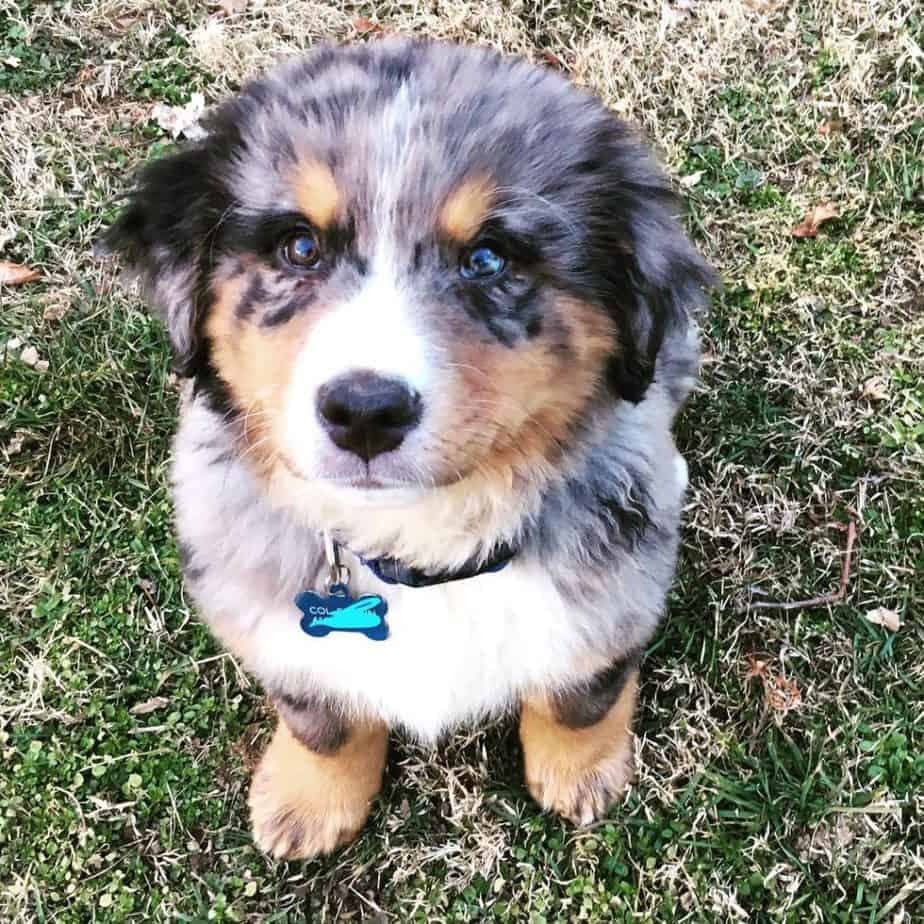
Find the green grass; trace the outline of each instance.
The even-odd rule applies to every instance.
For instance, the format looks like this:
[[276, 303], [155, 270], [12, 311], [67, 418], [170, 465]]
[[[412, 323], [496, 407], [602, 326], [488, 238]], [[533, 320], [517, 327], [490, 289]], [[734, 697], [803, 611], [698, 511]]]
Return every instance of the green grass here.
[[[15, 921], [263, 921], [396, 920], [910, 922], [924, 915], [924, 675], [920, 658], [924, 604], [924, 250], [924, 81], [920, 67], [921, 17], [913, 2], [695, 3], [692, 16], [663, 22], [660, 2], [500, 3], [254, 3], [232, 20], [212, 18], [206, 4], [101, 0], [47, 4], [0, 0], [0, 257], [40, 267], [41, 281], [0, 292], [0, 752], [0, 919]], [[245, 803], [248, 772], [270, 729], [260, 691], [213, 642], [191, 612], [180, 583], [165, 471], [179, 385], [170, 375], [165, 337], [91, 248], [131, 168], [171, 142], [151, 119], [152, 103], [182, 104], [197, 90], [213, 100], [266, 62], [329, 36], [350, 38], [358, 14], [394, 29], [483, 41], [528, 54], [550, 51], [651, 136], [676, 178], [701, 175], [684, 189], [691, 233], [725, 280], [707, 327], [705, 379], [678, 428], [693, 473], [684, 553], [668, 616], [646, 658], [639, 719], [640, 779], [605, 822], [583, 832], [539, 813], [522, 786], [515, 732], [509, 721], [460, 733], [432, 754], [402, 740], [393, 746], [384, 793], [358, 843], [324, 862], [278, 864], [261, 857], [249, 839]], [[839, 604], [785, 612], [752, 607], [755, 601], [804, 599], [837, 587], [848, 516], [861, 526], [847, 598]], [[789, 236], [812, 204], [834, 200], [841, 214], [812, 241]], [[878, 605], [899, 610], [905, 625], [894, 635], [864, 619]], [[43, 372], [20, 361], [27, 345], [49, 364]], [[826, 136], [817, 127], [836, 117], [840, 128]]]

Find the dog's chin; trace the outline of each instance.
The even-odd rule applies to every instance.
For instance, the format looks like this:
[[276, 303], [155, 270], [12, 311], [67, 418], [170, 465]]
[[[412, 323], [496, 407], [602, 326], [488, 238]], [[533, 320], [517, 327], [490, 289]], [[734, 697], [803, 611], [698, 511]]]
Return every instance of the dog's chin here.
[[327, 479], [323, 483], [329, 493], [329, 497], [346, 508], [382, 508], [397, 509], [410, 508], [419, 502], [431, 490], [417, 485], [388, 485], [377, 482], [352, 484], [347, 482]]
[[309, 465], [285, 455], [279, 457], [289, 473], [309, 485], [324, 488], [348, 502], [392, 505], [413, 502], [429, 492], [452, 483], [457, 479], [438, 480], [421, 478], [420, 470], [404, 462], [397, 453], [388, 453], [367, 463], [355, 456], [345, 453], [338, 453], [334, 456], [319, 460]]

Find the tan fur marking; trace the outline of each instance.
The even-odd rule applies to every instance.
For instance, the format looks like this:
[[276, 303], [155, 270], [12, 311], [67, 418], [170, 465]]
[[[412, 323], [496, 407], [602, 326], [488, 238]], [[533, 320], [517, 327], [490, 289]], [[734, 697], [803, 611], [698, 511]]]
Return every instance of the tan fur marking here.
[[295, 199], [299, 209], [311, 223], [315, 227], [322, 230], [328, 227], [337, 215], [340, 207], [340, 194], [333, 175], [329, 167], [315, 160], [307, 160], [298, 163], [295, 170], [294, 183]]
[[372, 803], [380, 788], [387, 748], [387, 728], [381, 723], [353, 725], [346, 743], [332, 755], [319, 754], [305, 749], [281, 719], [275, 733], [255, 772], [250, 790], [249, 801], [254, 839], [261, 850], [278, 858], [305, 859], [329, 853], [354, 839], [367, 819]]
[[526, 782], [531, 794], [544, 809], [555, 812], [576, 824], [586, 825], [602, 817], [627, 786], [633, 775], [633, 741], [631, 723], [636, 701], [637, 677], [637, 671], [627, 681], [621, 694], [601, 721], [587, 728], [572, 729], [559, 722], [548, 698], [544, 696], [532, 698], [523, 703], [520, 722], [520, 736], [523, 748]]
[[486, 219], [493, 204], [496, 187], [489, 177], [481, 175], [465, 179], [449, 196], [443, 205], [439, 217], [439, 227], [449, 236], [462, 243], [466, 243], [472, 239]]
[[276, 437], [276, 428], [283, 424], [278, 418], [284, 407], [284, 394], [290, 379], [297, 356], [306, 339], [311, 321], [310, 312], [299, 312], [286, 324], [267, 328], [235, 317], [235, 310], [250, 280], [248, 275], [217, 284], [216, 300], [205, 322], [205, 334], [211, 345], [213, 362], [222, 379], [228, 384], [241, 411], [245, 441], [250, 449], [247, 458], [258, 470], [266, 473], [277, 461], [275, 447], [281, 443]]
[[563, 355], [552, 351], [544, 334], [510, 349], [502, 345], [473, 344], [454, 357], [461, 379], [457, 400], [451, 403], [455, 414], [451, 431], [469, 435], [458, 443], [459, 458], [452, 460], [457, 468], [465, 469], [475, 462], [481, 471], [499, 471], [554, 459], [560, 447], [566, 443], [570, 425], [594, 393], [603, 373], [604, 358], [613, 350], [614, 337], [610, 323], [597, 308], [572, 298], [560, 295], [554, 309], [568, 320], [570, 353]]

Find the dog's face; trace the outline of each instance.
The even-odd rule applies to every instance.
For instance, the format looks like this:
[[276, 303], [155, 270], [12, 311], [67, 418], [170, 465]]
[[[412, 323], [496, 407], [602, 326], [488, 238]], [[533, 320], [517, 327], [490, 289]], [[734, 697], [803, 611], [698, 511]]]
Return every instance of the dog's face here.
[[166, 319], [180, 364], [223, 407], [258, 471], [281, 467], [305, 483], [330, 482], [353, 490], [426, 489], [458, 481], [472, 474], [549, 468], [600, 404], [643, 398], [665, 330], [699, 297], [706, 270], [677, 227], [666, 183], [637, 140], [596, 101], [553, 73], [481, 50], [399, 40], [346, 49], [326, 48], [251, 85], [212, 116], [206, 140], [148, 167], [109, 240], [145, 273], [152, 299]]

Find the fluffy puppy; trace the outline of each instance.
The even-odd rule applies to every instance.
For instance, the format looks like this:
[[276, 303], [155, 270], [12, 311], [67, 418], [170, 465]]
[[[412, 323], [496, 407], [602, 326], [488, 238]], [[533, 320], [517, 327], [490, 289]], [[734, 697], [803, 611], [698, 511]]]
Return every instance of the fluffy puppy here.
[[[527, 787], [541, 805], [581, 824], [599, 818], [630, 780], [637, 665], [662, 613], [674, 566], [687, 469], [671, 438], [671, 422], [695, 379], [698, 357], [695, 317], [711, 275], [677, 224], [668, 183], [637, 137], [597, 100], [552, 72], [489, 51], [420, 41], [392, 40], [350, 48], [325, 47], [254, 82], [208, 117], [208, 137], [145, 167], [108, 240], [146, 282], [150, 302], [166, 323], [179, 368], [194, 382], [175, 439], [172, 481], [186, 586], [215, 634], [266, 687], [280, 722], [252, 782], [250, 805], [256, 843], [278, 857], [307, 857], [332, 850], [356, 836], [379, 789], [390, 725], [432, 741], [456, 724], [518, 707]], [[388, 616], [374, 632], [333, 631], [294, 602], [308, 590], [329, 601], [344, 588], [324, 589], [329, 574], [355, 598], [365, 594]]]

